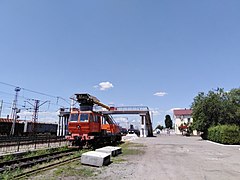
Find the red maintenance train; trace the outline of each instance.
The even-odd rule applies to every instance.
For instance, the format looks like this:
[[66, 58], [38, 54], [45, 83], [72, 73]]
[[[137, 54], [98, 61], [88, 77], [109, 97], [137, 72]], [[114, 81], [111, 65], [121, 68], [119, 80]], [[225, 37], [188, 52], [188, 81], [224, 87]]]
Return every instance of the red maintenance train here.
[[110, 107], [101, 103], [97, 98], [91, 95], [87, 94], [76, 94], [76, 99], [80, 106], [80, 108], [71, 108], [70, 115], [68, 125], [68, 129], [69, 135], [65, 137], [71, 144], [73, 146], [78, 146], [82, 147], [85, 146], [90, 147], [94, 147], [103, 144], [112, 143], [116, 143], [121, 141], [121, 137], [120, 128], [115, 122], [111, 116], [102, 114], [100, 111], [94, 111], [93, 108], [94, 105], [100, 106], [110, 111]]

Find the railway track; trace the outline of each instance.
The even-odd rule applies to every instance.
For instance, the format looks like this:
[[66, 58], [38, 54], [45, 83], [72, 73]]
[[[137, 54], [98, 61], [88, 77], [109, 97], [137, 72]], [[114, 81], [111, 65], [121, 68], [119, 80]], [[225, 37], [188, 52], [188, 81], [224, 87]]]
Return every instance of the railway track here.
[[17, 175], [12, 178], [16, 179], [26, 179], [28, 176], [42, 172], [56, 167], [64, 165], [70, 162], [77, 161], [75, 160], [80, 160], [81, 156], [77, 156], [79, 157], [75, 157], [65, 160], [63, 160], [63, 161], [50, 164], [43, 167], [41, 167], [37, 169], [31, 170]]
[[17, 169], [25, 169], [29, 167], [31, 167], [38, 164], [42, 164], [42, 163], [60, 159], [64, 157], [68, 157], [68, 156], [72, 158], [58, 162], [54, 164], [54, 163], [45, 167], [39, 168], [36, 170], [30, 170], [29, 172], [25, 172], [21, 174], [16, 176], [16, 177], [27, 176], [27, 174], [36, 172], [40, 170], [42, 170], [42, 172], [45, 168], [49, 168], [57, 165], [57, 164], [61, 165], [62, 163], [66, 163], [68, 162], [76, 159], [80, 157], [71, 157], [73, 155], [76, 153], [76, 149], [69, 149], [64, 151], [58, 152], [48, 153], [46, 154], [29, 157], [21, 158], [14, 160], [7, 161], [3, 162], [0, 163], [0, 173], [7, 172], [12, 172]]

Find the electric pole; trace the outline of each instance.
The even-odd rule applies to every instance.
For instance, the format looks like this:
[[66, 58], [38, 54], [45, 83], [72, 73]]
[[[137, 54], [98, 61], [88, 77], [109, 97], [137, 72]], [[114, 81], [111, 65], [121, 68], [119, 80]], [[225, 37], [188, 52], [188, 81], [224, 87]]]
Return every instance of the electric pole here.
[[38, 117], [39, 107], [48, 102], [50, 101], [46, 101], [41, 104], [39, 104], [40, 102], [40, 100], [34, 100], [34, 104], [31, 103], [27, 101], [30, 105], [32, 105], [34, 109], [32, 117], [32, 123], [33, 121], [32, 127], [32, 131], [34, 135], [36, 132], [36, 126], [38, 119]]
[[1, 100], [0, 107], [0, 118], [1, 116], [3, 105], [3, 100]]
[[36, 132], [36, 124], [38, 120], [38, 115], [39, 107], [39, 103], [40, 101], [39, 100], [35, 100], [34, 109], [32, 118], [33, 122], [33, 134], [37, 133]]
[[21, 89], [20, 87], [16, 87], [15, 89], [16, 95], [15, 93], [15, 98], [13, 102], [12, 110], [11, 114], [11, 118], [13, 121], [13, 123], [11, 129], [10, 135], [12, 135], [13, 137], [14, 134], [16, 122], [17, 117], [17, 113], [21, 112], [17, 109], [17, 104], [18, 94]]

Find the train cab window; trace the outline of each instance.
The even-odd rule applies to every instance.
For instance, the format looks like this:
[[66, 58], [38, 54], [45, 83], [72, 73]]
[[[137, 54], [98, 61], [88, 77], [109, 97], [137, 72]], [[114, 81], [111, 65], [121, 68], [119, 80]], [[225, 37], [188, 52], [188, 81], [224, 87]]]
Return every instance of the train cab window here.
[[96, 122], [96, 115], [93, 115], [93, 122]]
[[102, 120], [102, 124], [107, 124], [107, 120], [106, 116], [103, 116]]
[[95, 115], [94, 117], [91, 113], [89, 117], [89, 122], [94, 122], [94, 121]]
[[101, 122], [101, 117], [99, 116], [96, 117], [96, 122], [99, 123]]
[[96, 115], [94, 117], [94, 121], [95, 123], [99, 123], [100, 121], [100, 116]]
[[89, 114], [81, 114], [80, 117], [80, 122], [88, 122], [88, 120]]
[[78, 118], [79, 114], [71, 114], [70, 117], [70, 121], [73, 122], [77, 122], [78, 120]]

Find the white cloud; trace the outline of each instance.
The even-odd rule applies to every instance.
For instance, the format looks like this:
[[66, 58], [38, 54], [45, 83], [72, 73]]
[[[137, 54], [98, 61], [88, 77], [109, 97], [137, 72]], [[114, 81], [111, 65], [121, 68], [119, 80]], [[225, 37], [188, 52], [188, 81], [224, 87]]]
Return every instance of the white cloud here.
[[127, 117], [114, 117], [114, 120], [118, 123], [125, 123], [129, 122], [129, 121]]
[[112, 83], [108, 82], [103, 82], [99, 83], [99, 85], [95, 85], [94, 88], [98, 88], [103, 91], [114, 87]]
[[150, 112], [154, 114], [152, 115], [160, 115], [162, 113], [160, 111], [156, 110], [151, 110]]
[[159, 115], [161, 114], [165, 111], [159, 108], [151, 108], [149, 109], [151, 114], [152, 115], [156, 116]]
[[157, 96], [162, 97], [168, 94], [165, 92], [157, 92], [153, 95]]

